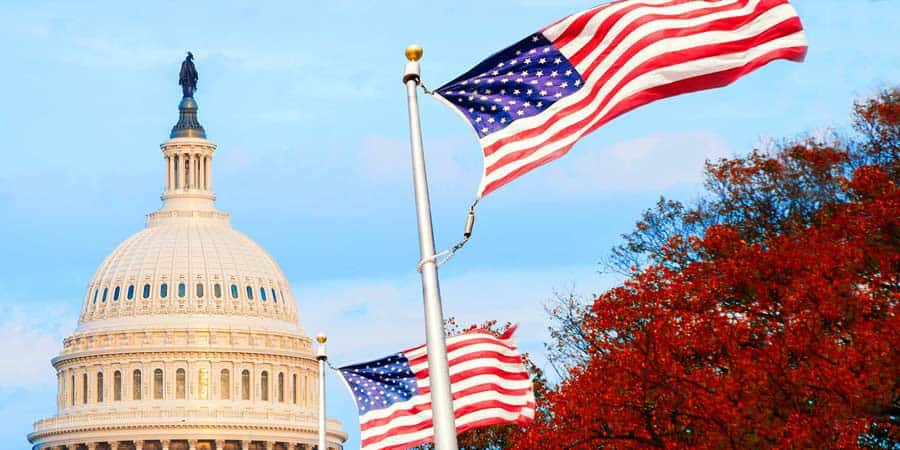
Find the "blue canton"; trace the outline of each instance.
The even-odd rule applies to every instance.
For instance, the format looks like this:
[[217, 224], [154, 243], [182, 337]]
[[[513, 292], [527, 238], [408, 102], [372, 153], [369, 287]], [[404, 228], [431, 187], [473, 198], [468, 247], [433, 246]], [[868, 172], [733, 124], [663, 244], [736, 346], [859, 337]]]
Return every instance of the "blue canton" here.
[[575, 67], [539, 32], [495, 54], [464, 74], [435, 91], [454, 105], [471, 122], [480, 138], [504, 128], [517, 119], [529, 117], [539, 114], [561, 99], [575, 92], [582, 87], [584, 82]]
[[403, 353], [398, 353], [382, 359], [360, 364], [343, 367], [339, 369], [345, 379], [349, 385], [356, 400], [360, 415], [372, 410], [386, 408], [397, 402], [405, 401], [410, 399], [419, 393], [417, 382], [406, 357]]

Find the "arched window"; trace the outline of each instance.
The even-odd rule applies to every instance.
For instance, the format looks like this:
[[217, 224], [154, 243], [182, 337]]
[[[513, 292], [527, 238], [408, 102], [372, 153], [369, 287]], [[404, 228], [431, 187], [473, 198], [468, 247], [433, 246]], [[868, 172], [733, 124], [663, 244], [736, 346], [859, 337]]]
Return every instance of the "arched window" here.
[[260, 297], [263, 302], [264, 302], [267, 300], [266, 296], [266, 292], [264, 287], [260, 287]]
[[93, 299], [93, 303], [96, 304], [99, 292], [99, 288], [95, 288]]
[[184, 298], [186, 294], [186, 287], [185, 283], [179, 283], [177, 287], [177, 293], [179, 298]]
[[231, 295], [233, 299], [238, 299], [238, 289], [236, 285], [234, 284], [233, 283], [230, 287]]
[[284, 387], [285, 389], [284, 382], [284, 374], [279, 372], [278, 377], [278, 401], [280, 402], [284, 402], [285, 398], [284, 393], [285, 395]]
[[241, 400], [250, 400], [250, 374], [249, 370], [243, 370], [241, 374]]
[[276, 292], [274, 288], [271, 289], [272, 298], [274, 303], [277, 303], [278, 299], [277, 298]]
[[215, 283], [213, 287], [214, 293], [215, 298], [220, 298], [222, 297], [222, 293], [221, 286], [219, 283]]
[[82, 392], [83, 394], [82, 399], [82, 403], [85, 404], [88, 402], [88, 375], [85, 373], [82, 378]]
[[163, 283], [160, 287], [160, 297], [162, 298], [166, 298], [168, 293], [168, 287], [167, 283]]
[[108, 293], [108, 287], [105, 287], [102, 294], [101, 301], [104, 302], [106, 301]]
[[104, 400], [104, 378], [102, 372], [98, 372], [97, 377], [97, 402], [101, 404]]
[[292, 403], [296, 404], [297, 402], [298, 384], [298, 377], [296, 373], [292, 375]]
[[202, 283], [197, 283], [196, 286], [196, 297], [199, 298], [203, 298], [204, 294], [204, 287]]
[[262, 371], [260, 378], [260, 385], [261, 389], [260, 398], [263, 401], [269, 401], [269, 394], [268, 371]]
[[151, 290], [151, 285], [148, 283], [143, 286], [142, 298], [145, 299], [149, 298]]
[[114, 289], [113, 296], [113, 301], [118, 301], [120, 296], [120, 287], [118, 286], [117, 285]]
[[176, 372], [176, 399], [185, 399], [185, 384], [186, 374], [184, 368], [179, 368]]
[[246, 285], [246, 291], [248, 300], [253, 300], [253, 291], [252, 287], [248, 285], [247, 287]]
[[231, 389], [230, 380], [230, 373], [228, 369], [222, 369], [220, 373], [220, 399], [225, 400], [230, 399], [230, 393]]
[[74, 373], [71, 377], [70, 391], [71, 395], [71, 406], [74, 406], [76, 402], [76, 391], [75, 376]]
[[153, 395], [153, 399], [163, 399], [163, 370], [158, 368], [154, 370]]
[[141, 370], [137, 369], [133, 371], [132, 390], [132, 400], [142, 400], [142, 375]]
[[114, 401], [122, 401], [122, 379], [121, 372], [117, 370], [114, 373]]
[[127, 291], [126, 299], [131, 300], [134, 298], [134, 285], [129, 285]]

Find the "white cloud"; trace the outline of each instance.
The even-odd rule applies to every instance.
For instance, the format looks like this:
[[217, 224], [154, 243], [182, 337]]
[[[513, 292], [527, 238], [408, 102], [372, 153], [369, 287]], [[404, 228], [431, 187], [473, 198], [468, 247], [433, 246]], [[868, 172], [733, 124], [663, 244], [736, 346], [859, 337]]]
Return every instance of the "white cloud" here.
[[0, 352], [0, 385], [6, 388], [13, 387], [25, 387], [55, 383], [54, 372], [49, 360], [61, 350], [63, 338], [72, 332], [78, 317], [70, 302], [42, 302], [12, 306], [0, 305], [0, 340], [3, 344], [3, 348]]
[[[310, 336], [322, 331], [329, 335], [329, 352], [335, 365], [349, 364], [380, 357], [424, 342], [424, 324], [420, 278], [414, 273], [386, 278], [332, 280], [294, 286], [303, 326]], [[455, 317], [462, 326], [494, 319], [503, 324], [507, 321], [519, 324], [518, 340], [522, 349], [536, 356], [538, 361], [544, 361], [543, 343], [547, 340], [547, 321], [543, 307], [556, 293], [573, 291], [589, 295], [611, 285], [612, 281], [600, 277], [593, 266], [498, 271], [494, 270], [481, 270], [458, 274], [443, 275], [441, 280], [442, 298], [445, 318]]]
[[701, 183], [705, 160], [729, 156], [728, 145], [724, 138], [716, 134], [704, 131], [691, 131], [672, 133], [660, 133], [612, 144], [604, 148], [577, 148], [557, 162], [544, 169], [545, 173], [538, 176], [536, 191], [557, 195], [561, 193], [578, 194], [660, 191], [675, 186]]

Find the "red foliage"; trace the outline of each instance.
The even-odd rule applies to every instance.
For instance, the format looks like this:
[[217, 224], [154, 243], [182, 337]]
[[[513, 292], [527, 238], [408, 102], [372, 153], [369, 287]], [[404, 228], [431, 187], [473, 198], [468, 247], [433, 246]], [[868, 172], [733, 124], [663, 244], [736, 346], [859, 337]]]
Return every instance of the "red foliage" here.
[[[882, 169], [863, 165], [844, 183], [847, 200], [823, 209], [810, 226], [747, 243], [733, 226], [715, 225], [689, 244], [702, 256], [684, 267], [671, 268], [663, 261], [634, 274], [626, 284], [597, 298], [583, 325], [590, 343], [589, 360], [570, 374], [555, 391], [546, 395], [546, 420], [538, 421], [516, 440], [516, 449], [582, 449], [658, 447], [749, 448], [855, 448], [858, 438], [875, 422], [897, 437], [898, 429], [887, 420], [900, 395], [900, 320], [897, 309], [900, 298], [900, 190]], [[839, 155], [827, 152], [811, 155], [826, 167]], [[722, 176], [753, 176], [743, 168], [733, 167], [736, 171]]]

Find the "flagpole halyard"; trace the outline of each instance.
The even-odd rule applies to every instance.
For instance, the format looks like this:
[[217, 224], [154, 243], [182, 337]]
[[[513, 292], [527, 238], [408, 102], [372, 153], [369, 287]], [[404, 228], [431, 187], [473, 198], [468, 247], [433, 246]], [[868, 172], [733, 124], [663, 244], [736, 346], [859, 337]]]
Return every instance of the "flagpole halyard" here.
[[407, 63], [402, 78], [407, 90], [413, 177], [417, 217], [421, 263], [420, 268], [422, 281], [425, 316], [427, 350], [435, 443], [436, 450], [458, 450], [447, 354], [437, 269], [430, 204], [427, 182], [416, 89], [420, 83], [420, 70], [418, 60], [422, 57], [423, 49], [417, 45], [410, 45], [406, 50]]
[[327, 336], [323, 333], [319, 333], [316, 338], [318, 343], [317, 354], [317, 358], [319, 366], [319, 381], [318, 392], [319, 396], [318, 407], [318, 449], [323, 450], [327, 449], [326, 438], [326, 409], [325, 386], [325, 367], [327, 360], [326, 346]]

